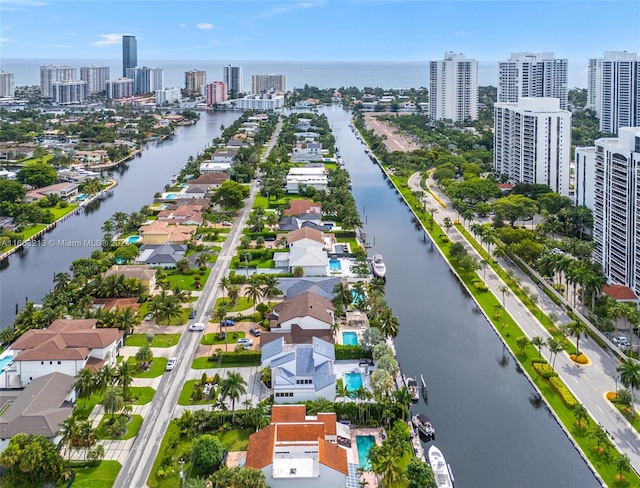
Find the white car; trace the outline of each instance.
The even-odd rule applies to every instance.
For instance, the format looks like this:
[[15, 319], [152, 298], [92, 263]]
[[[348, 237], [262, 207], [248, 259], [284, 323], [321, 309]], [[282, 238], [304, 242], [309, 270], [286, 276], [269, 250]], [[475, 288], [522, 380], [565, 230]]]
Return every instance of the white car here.
[[247, 338], [241, 338], [237, 340], [237, 344], [248, 345], [253, 345], [253, 339]]
[[170, 358], [166, 366], [166, 371], [172, 371], [174, 368], [177, 362], [177, 358], [175, 357], [171, 357], [173, 358]]
[[611, 341], [619, 347], [622, 348], [630, 347], [631, 345], [628, 341], [628, 340], [626, 336], [621, 336], [617, 337], [614, 337]]
[[189, 326], [189, 330], [194, 331], [203, 331], [205, 328], [205, 324], [203, 323], [197, 322], [199, 323], [194, 323]]

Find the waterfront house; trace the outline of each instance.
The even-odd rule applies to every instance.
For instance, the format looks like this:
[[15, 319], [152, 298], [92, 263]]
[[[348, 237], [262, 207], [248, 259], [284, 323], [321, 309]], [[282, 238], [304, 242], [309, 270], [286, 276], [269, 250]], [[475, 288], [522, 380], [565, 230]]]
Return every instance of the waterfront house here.
[[157, 220], [166, 222], [172, 224], [194, 225], [198, 226], [203, 224], [204, 220], [202, 213], [202, 209], [200, 205], [181, 204], [179, 205], [169, 207], [159, 212], [157, 216]]
[[326, 251], [322, 249], [322, 244], [319, 245], [308, 246], [296, 245], [290, 248], [290, 252], [278, 252], [274, 254], [274, 258], [275, 268], [280, 269], [286, 272], [293, 272], [297, 268], [302, 268], [303, 272], [303, 276], [327, 276], [328, 256]]
[[283, 213], [284, 216], [296, 216], [300, 214], [306, 214], [308, 213], [321, 215], [322, 206], [320, 202], [314, 202], [308, 199], [296, 199], [290, 201], [290, 204], [289, 208], [285, 209]]
[[115, 264], [103, 274], [103, 278], [106, 278], [110, 276], [122, 276], [126, 279], [138, 279], [145, 288], [145, 293], [150, 294], [155, 289], [156, 279], [156, 270], [152, 269], [148, 266], [144, 265], [121, 265]]
[[269, 317], [271, 330], [276, 332], [289, 331], [294, 323], [305, 329], [332, 329], [334, 318], [335, 308], [330, 300], [322, 296], [307, 291], [293, 297], [289, 298], [274, 306], [272, 312]]
[[104, 365], [115, 366], [119, 349], [122, 345], [123, 332], [115, 328], [96, 328], [97, 319], [57, 319], [47, 329], [31, 329], [18, 338], [8, 349], [8, 355], [13, 356], [13, 361], [6, 366], [0, 376], [0, 388], [22, 388], [35, 379], [53, 372], [59, 372], [75, 377], [83, 368], [88, 367], [95, 371]]
[[135, 260], [136, 264], [145, 264], [150, 266], [166, 268], [175, 268], [178, 261], [184, 258], [187, 248], [187, 246], [183, 244], [165, 244], [163, 245], [144, 245], [139, 248], [140, 253]]
[[324, 244], [324, 240], [323, 233], [318, 230], [306, 227], [305, 227], [289, 232], [286, 236], [287, 247], [291, 249], [294, 247], [317, 247], [322, 248]]
[[333, 370], [335, 355], [334, 344], [313, 336], [310, 344], [287, 344], [283, 337], [262, 345], [261, 364], [262, 368], [270, 367], [272, 371], [272, 387], [274, 391], [274, 400], [275, 404], [304, 402], [321, 398], [325, 398], [332, 402], [335, 398], [336, 386], [336, 376]]
[[309, 142], [307, 143], [297, 144], [293, 149], [291, 157], [292, 162], [311, 161], [321, 161], [323, 156], [322, 155], [322, 144], [318, 142]]
[[325, 191], [328, 185], [328, 181], [325, 168], [323, 167], [304, 167], [300, 168], [296, 167], [291, 167], [286, 178], [286, 189], [288, 193], [297, 194], [299, 191], [300, 186], [310, 186], [319, 191]]
[[349, 469], [347, 450], [341, 446], [350, 436], [347, 426], [337, 423], [336, 413], [319, 413], [315, 416], [306, 416], [306, 405], [274, 405], [272, 409], [271, 424], [249, 437], [245, 467], [262, 470], [268, 485], [273, 488], [296, 488], [300, 486], [312, 488], [346, 488]]
[[191, 185], [196, 184], [198, 185], [203, 184], [209, 185], [211, 189], [216, 189], [220, 187], [222, 183], [230, 178], [229, 174], [225, 172], [217, 172], [215, 173], [211, 173], [201, 174], [198, 178], [189, 180], [187, 181], [187, 185]]
[[287, 216], [281, 218], [278, 224], [279, 230], [284, 231], [282, 232], [292, 231], [306, 227], [312, 228], [321, 231], [330, 230], [322, 224], [321, 215], [316, 213], [304, 213], [297, 216]]
[[63, 200], [69, 200], [78, 195], [78, 184], [65, 182], [66, 183], [60, 183], [44, 187], [29, 191], [22, 200], [23, 202], [28, 203], [40, 200], [50, 195], [57, 195]]
[[262, 348], [269, 343], [282, 338], [286, 344], [311, 344], [314, 338], [317, 338], [334, 345], [335, 339], [332, 331], [328, 329], [304, 329], [296, 324], [292, 324], [290, 331], [263, 331], [260, 336], [260, 348]]
[[279, 278], [277, 288], [282, 291], [286, 298], [292, 298], [295, 296], [308, 291], [324, 297], [330, 301], [336, 296], [333, 292], [336, 285], [341, 282], [341, 278], [337, 277], [306, 277], [302, 278]]
[[237, 149], [231, 148], [228, 148], [215, 151], [211, 157], [210, 161], [216, 163], [226, 163], [233, 164], [235, 155], [236, 157]]
[[72, 414], [76, 394], [74, 386], [76, 378], [67, 374], [56, 372], [52, 372], [35, 379], [22, 390], [0, 390], [0, 405], [6, 406], [0, 415], [0, 454], [9, 445], [11, 438], [20, 433], [31, 435], [42, 435], [51, 442], [57, 444], [60, 424]]
[[212, 194], [211, 185], [205, 184], [187, 184], [187, 185], [181, 195], [185, 196], [191, 199], [195, 199], [210, 198]]
[[228, 173], [231, 167], [231, 162], [205, 162], [201, 163], [199, 169], [201, 174], [216, 173]]
[[171, 225], [165, 221], [154, 221], [149, 224], [144, 225], [139, 228], [139, 232], [142, 237], [143, 244], [153, 244], [157, 245], [164, 244], [178, 244], [187, 242], [191, 240], [193, 235], [197, 230], [198, 226], [192, 225]]

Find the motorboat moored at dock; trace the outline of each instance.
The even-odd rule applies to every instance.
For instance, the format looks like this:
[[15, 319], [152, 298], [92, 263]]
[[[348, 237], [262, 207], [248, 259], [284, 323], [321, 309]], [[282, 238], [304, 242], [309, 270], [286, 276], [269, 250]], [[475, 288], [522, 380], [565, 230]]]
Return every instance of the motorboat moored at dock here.
[[412, 423], [421, 434], [428, 438], [433, 438], [435, 435], [435, 430], [432, 424], [430, 419], [424, 414], [418, 414], [412, 417]]
[[432, 468], [437, 487], [440, 488], [453, 488], [453, 483], [454, 481], [450, 466], [447, 463], [442, 453], [436, 446], [432, 445], [428, 451], [429, 462]]

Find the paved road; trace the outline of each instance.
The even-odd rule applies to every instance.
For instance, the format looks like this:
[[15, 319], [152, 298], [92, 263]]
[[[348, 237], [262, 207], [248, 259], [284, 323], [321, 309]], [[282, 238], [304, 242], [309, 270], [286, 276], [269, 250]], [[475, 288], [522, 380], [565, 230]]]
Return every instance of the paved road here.
[[[591, 415], [610, 435], [612, 441], [620, 451], [628, 456], [635, 470], [640, 472], [640, 436], [610, 403], [605, 396], [607, 392], [614, 391], [619, 386], [616, 381], [618, 361], [613, 355], [599, 347], [592, 339], [582, 337], [579, 342], [580, 350], [586, 354], [591, 361], [589, 365], [581, 366], [574, 363], [566, 352], [559, 354], [555, 361], [555, 367], [560, 377], [579, 401], [584, 405]], [[539, 321], [512, 292], [505, 296], [505, 308], [528, 337], [541, 336], [546, 340], [550, 335]], [[522, 286], [528, 286], [532, 292], [539, 296], [541, 306], [545, 314], [553, 312], [559, 317], [559, 322], [565, 324], [570, 321], [564, 310], [553, 302], [532, 280], [509, 261], [501, 259], [499, 264], [505, 269], [511, 269], [522, 281]], [[458, 214], [452, 209], [446, 196], [438, 191], [434, 182], [429, 181], [435, 185], [430, 187], [447, 206], [446, 210], [429, 194], [425, 192], [428, 207], [438, 208], [434, 219], [442, 226], [444, 218], [449, 217], [453, 222]], [[491, 267], [487, 267], [485, 282], [496, 297], [502, 302], [502, 295], [498, 287], [506, 285]], [[449, 232], [449, 236], [453, 242], [462, 242], [467, 250], [478, 258], [479, 254], [454, 227]], [[413, 174], [409, 180], [409, 187], [413, 190], [423, 191], [420, 187], [421, 174]], [[480, 271], [481, 276], [486, 271]]]
[[[187, 332], [182, 335], [174, 353], [179, 360], [173, 371], [165, 373], [127, 459], [119, 473], [114, 486], [118, 488], [140, 488], [145, 487], [162, 440], [175, 411], [179, 395], [185, 382], [191, 377], [192, 373], [190, 366], [195, 356], [201, 336], [199, 332]], [[232, 258], [235, 254], [245, 224], [258, 191], [258, 184], [255, 179], [250, 185], [251, 193], [244, 207], [240, 211], [220, 252], [216, 262], [197, 302], [196, 308], [198, 312], [197, 317], [189, 322], [207, 322], [218, 294], [218, 285], [221, 277], [227, 273]], [[263, 157], [263, 161], [273, 147], [281, 128], [281, 123], [279, 123]]]

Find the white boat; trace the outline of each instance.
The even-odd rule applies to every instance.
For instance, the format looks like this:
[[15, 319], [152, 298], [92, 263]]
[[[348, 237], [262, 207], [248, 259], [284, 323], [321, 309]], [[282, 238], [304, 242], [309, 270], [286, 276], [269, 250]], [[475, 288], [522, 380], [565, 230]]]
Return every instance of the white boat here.
[[411, 396], [411, 400], [414, 402], [418, 402], [419, 400], [419, 392], [418, 385], [415, 379], [408, 377], [406, 380], [407, 388]]
[[433, 438], [435, 435], [435, 430], [431, 423], [430, 419], [426, 415], [422, 414], [418, 414], [412, 417], [412, 423], [420, 433], [429, 438]]
[[386, 274], [386, 267], [384, 263], [383, 258], [381, 254], [375, 254], [373, 257], [373, 262], [372, 266], [374, 275], [379, 278], [384, 279]]
[[429, 462], [432, 468], [437, 487], [440, 488], [453, 488], [453, 481], [454, 481], [450, 466], [447, 463], [442, 453], [436, 446], [432, 445], [428, 451]]

